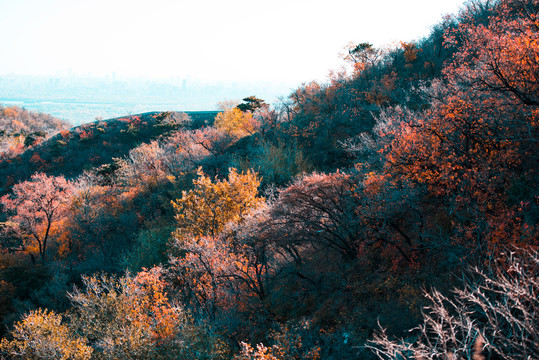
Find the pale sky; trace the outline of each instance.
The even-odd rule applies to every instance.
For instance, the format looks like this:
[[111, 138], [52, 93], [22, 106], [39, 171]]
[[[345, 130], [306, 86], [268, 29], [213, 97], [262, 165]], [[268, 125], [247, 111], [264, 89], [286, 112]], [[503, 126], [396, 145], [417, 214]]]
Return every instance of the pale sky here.
[[244, 0], [0, 0], [0, 74], [26, 74], [54, 76], [64, 74], [109, 76], [114, 72], [118, 76], [157, 78], [174, 77], [222, 81], [248, 81], [301, 82], [326, 79], [329, 70], [337, 70], [342, 63], [339, 54], [348, 42], [370, 42], [377, 46], [384, 46], [400, 40], [406, 41], [415, 40], [427, 35], [430, 27], [440, 21], [443, 15], [457, 12], [464, 0], [274, 0], [270, 1]]

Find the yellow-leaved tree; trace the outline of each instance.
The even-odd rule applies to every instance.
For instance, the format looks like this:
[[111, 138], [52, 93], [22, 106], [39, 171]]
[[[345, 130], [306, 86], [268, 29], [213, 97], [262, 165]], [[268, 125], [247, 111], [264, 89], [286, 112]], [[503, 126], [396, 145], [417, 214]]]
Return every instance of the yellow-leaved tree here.
[[181, 199], [171, 202], [177, 213], [176, 218], [178, 222], [178, 235], [192, 235], [193, 237], [208, 236], [217, 237], [228, 222], [237, 222], [251, 210], [263, 203], [264, 199], [258, 196], [258, 188], [261, 182], [256, 173], [249, 170], [245, 173], [238, 173], [233, 167], [229, 171], [228, 180], [218, 180], [214, 182], [199, 168], [197, 173], [199, 177], [193, 181], [195, 187], [188, 192], [184, 191]]
[[260, 125], [259, 121], [253, 117], [252, 111], [243, 111], [236, 106], [237, 102], [222, 102], [218, 104], [222, 111], [216, 116], [214, 125], [218, 130], [222, 130], [228, 135], [238, 139], [242, 137], [250, 135], [254, 133], [259, 129]]
[[229, 359], [229, 350], [227, 344], [206, 325], [196, 321], [186, 310], [170, 299], [166, 290], [167, 284], [163, 278], [163, 271], [159, 266], [148, 270], [146, 269], [133, 276], [128, 273], [121, 277], [101, 275], [83, 276], [82, 281], [84, 287], [67, 294], [73, 306], [63, 315], [39, 309], [31, 312], [15, 325], [9, 336], [0, 341], [0, 359], [43, 360], [117, 360], [121, 359], [152, 360]]
[[171, 262], [176, 265], [186, 294], [192, 294], [185, 300], [190, 301], [214, 319], [219, 308], [232, 305], [230, 288], [235, 287], [232, 281], [240, 278], [242, 282], [254, 270], [240, 244], [233, 245], [225, 235], [226, 225], [233, 226], [242, 223], [249, 214], [264, 203], [264, 199], [258, 196], [258, 188], [260, 181], [256, 173], [249, 170], [245, 173], [239, 173], [234, 169], [230, 169], [228, 179], [213, 181], [199, 169], [198, 178], [194, 180], [194, 189], [183, 193], [182, 198], [172, 203], [177, 213], [178, 229], [175, 234], [173, 244], [176, 256]]
[[31, 312], [23, 318], [20, 322], [16, 323], [11, 334], [14, 340], [2, 339], [0, 346], [0, 358], [35, 360], [51, 360], [55, 359], [66, 360], [87, 360], [91, 358], [93, 349], [87, 345], [87, 340], [76, 336], [70, 328], [66, 324], [62, 323], [62, 315], [50, 311], [38, 309]]

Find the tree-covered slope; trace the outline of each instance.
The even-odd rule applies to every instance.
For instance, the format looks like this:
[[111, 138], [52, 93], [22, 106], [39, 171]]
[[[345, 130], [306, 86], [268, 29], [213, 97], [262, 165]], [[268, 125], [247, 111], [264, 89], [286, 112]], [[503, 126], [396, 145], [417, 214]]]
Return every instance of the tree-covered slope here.
[[[327, 83], [305, 83], [273, 108], [251, 95], [242, 104], [224, 103], [214, 122], [189, 126], [174, 114], [149, 114], [89, 124], [56, 136], [24, 153], [28, 166], [1, 199], [0, 258], [0, 316], [9, 331], [0, 344], [0, 356], [17, 359], [35, 355], [40, 359], [76, 357], [83, 359], [226, 359], [230, 360], [467, 358], [530, 359], [539, 356], [537, 317], [539, 222], [539, 182], [537, 148], [539, 133], [539, 3], [535, 0], [469, 1], [458, 15], [445, 18], [426, 39], [382, 50], [364, 42], [348, 48], [349, 72], [332, 76]], [[17, 174], [19, 164], [4, 163], [4, 175]]]
[[[202, 126], [207, 123], [211, 124], [217, 112], [206, 112], [178, 113], [168, 112], [160, 113], [156, 112], [133, 115], [115, 119], [96, 121], [69, 129], [64, 125], [57, 128], [55, 135], [38, 144], [18, 153], [0, 155], [0, 193], [4, 193], [14, 184], [22, 180], [28, 179], [34, 172], [42, 172], [54, 175], [63, 175], [70, 178], [80, 175], [84, 170], [90, 170], [101, 165], [111, 163], [113, 158], [122, 158], [133, 148], [142, 143], [151, 141], [180, 128], [193, 128]], [[48, 129], [47, 125], [45, 121], [42, 126]]]

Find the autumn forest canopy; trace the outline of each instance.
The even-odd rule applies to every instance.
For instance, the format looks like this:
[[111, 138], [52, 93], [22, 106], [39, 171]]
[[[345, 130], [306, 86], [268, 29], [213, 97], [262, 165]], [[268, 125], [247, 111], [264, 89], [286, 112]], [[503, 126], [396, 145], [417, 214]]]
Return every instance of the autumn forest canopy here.
[[535, 0], [472, 0], [457, 14], [443, 18], [424, 39], [379, 49], [367, 42], [347, 45], [342, 58], [349, 70], [333, 73], [326, 83], [308, 82], [272, 107], [253, 95], [236, 102], [221, 102], [219, 112], [156, 112], [94, 122], [71, 128], [64, 121], [17, 107], [0, 107], [0, 359], [9, 359], [419, 359], [539, 359], [538, 145], [539, 105], [539, 3]]

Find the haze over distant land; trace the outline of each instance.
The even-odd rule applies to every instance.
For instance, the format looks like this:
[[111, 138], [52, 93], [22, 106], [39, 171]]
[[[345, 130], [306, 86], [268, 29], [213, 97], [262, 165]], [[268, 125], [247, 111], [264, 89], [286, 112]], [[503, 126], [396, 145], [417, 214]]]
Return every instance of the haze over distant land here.
[[186, 78], [172, 77], [166, 80], [149, 80], [119, 77], [113, 74], [108, 77], [58, 76], [54, 77], [9, 75], [0, 77], [0, 104], [21, 106], [29, 110], [44, 112], [68, 121], [75, 125], [92, 121], [98, 118], [110, 118], [152, 111], [188, 111], [215, 110], [218, 101], [239, 99], [253, 94], [272, 102], [279, 96], [289, 93], [292, 84], [259, 82], [260, 83], [216, 82], [203, 81]]
[[233, 0], [225, 2], [212, 0], [190, 1], [155, 0], [150, 6], [146, 0], [97, 0], [90, 2], [79, 0], [18, 0], [0, 2], [0, 33], [8, 35], [2, 38], [2, 54], [10, 55], [0, 57], [0, 104], [9, 105], [17, 104], [32, 110], [47, 112], [76, 124], [91, 121], [98, 117], [105, 118], [151, 110], [213, 110], [218, 101], [255, 95], [271, 103], [277, 97], [286, 96], [304, 82], [325, 81], [330, 70], [337, 70], [342, 64], [339, 54], [347, 43], [368, 41], [377, 46], [385, 46], [399, 40], [409, 41], [426, 35], [430, 26], [438, 22], [442, 15], [456, 11], [463, 0], [425, 0], [364, 2], [360, 1], [276, 0], [270, 3]]

